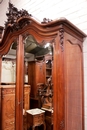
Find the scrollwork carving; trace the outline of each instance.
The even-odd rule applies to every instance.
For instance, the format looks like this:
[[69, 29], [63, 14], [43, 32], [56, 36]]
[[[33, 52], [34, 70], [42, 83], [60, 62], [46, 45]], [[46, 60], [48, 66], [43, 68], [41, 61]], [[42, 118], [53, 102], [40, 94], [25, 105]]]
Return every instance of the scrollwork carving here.
[[25, 17], [26, 18], [31, 16], [31, 14], [30, 14], [25, 10], [23, 9], [19, 11], [16, 7], [12, 6], [14, 5], [9, 2], [8, 14], [7, 12], [6, 14], [8, 18], [6, 22], [5, 23], [5, 29], [6, 29], [8, 25], [12, 26], [12, 32], [14, 30], [18, 30], [22, 28], [22, 27], [27, 25], [31, 22], [27, 19], [25, 21], [23, 20], [20, 21], [22, 22], [18, 22], [20, 18], [21, 19], [23, 17]]
[[59, 31], [60, 41], [60, 45], [62, 52], [64, 49], [64, 40], [63, 42], [64, 38], [64, 29], [62, 27]]
[[42, 22], [40, 23], [46, 24], [44, 23], [48, 23], [52, 21], [51, 19], [44, 18]]
[[2, 37], [3, 29], [4, 29], [1, 25], [0, 27], [0, 40]]

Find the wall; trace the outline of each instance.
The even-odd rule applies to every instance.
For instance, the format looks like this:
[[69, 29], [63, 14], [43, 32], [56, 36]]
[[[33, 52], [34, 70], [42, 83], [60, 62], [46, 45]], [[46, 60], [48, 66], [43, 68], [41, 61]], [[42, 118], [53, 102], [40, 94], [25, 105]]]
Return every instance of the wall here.
[[14, 62], [10, 61], [2, 61], [2, 70], [1, 74], [2, 72], [1, 78], [1, 82], [4, 83], [15, 83], [15, 82], [16, 78], [15, 80], [16, 70], [16, 65], [15, 67], [16, 64]]
[[[19, 9], [23, 9], [21, 8], [25, 9], [31, 14], [39, 20], [40, 20], [41, 22], [44, 17], [49, 18], [55, 20], [53, 19], [58, 19], [60, 17], [66, 17], [68, 19], [74, 24], [86, 33], [87, 33], [87, 12], [86, 14], [87, 10], [87, 0], [73, 0], [75, 1], [71, 0], [54, 0], [50, 2], [50, 0], [24, 0], [26, 1], [22, 0], [12, 0], [12, 3]], [[6, 19], [6, 14], [5, 16], [7, 9], [8, 5], [8, 1], [10, 0], [3, 0], [2, 4], [0, 4], [0, 18], [1, 16], [0, 23], [0, 27], [2, 24], [3, 26]]]
[[[66, 18], [87, 34], [87, 0], [51, 0], [20, 0], [12, 0], [12, 2], [17, 8], [21, 9], [21, 8], [25, 9], [31, 14], [36, 18], [34, 19], [38, 19], [38, 21], [42, 21], [44, 17], [45, 18], [49, 18], [54, 20], [60, 18], [60, 17], [64, 17]], [[87, 83], [87, 39], [84, 39], [83, 51], [84, 57], [84, 88], [84, 94], [85, 102], [84, 100], [85, 110], [85, 130], [87, 130], [87, 87], [86, 89]], [[3, 0], [2, 4], [0, 6], [0, 27], [2, 24], [2, 26], [4, 25], [4, 21], [6, 21], [6, 16], [5, 14], [7, 10], [8, 4], [8, 0]]]

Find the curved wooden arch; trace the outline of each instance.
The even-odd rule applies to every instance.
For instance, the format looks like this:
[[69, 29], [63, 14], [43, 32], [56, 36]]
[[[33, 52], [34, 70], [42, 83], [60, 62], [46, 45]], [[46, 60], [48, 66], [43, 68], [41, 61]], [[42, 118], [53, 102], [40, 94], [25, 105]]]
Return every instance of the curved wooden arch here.
[[[35, 24], [30, 24], [26, 26], [22, 29], [18, 31], [12, 32], [11, 33], [11, 28], [13, 27], [8, 27], [5, 32], [3, 37], [0, 43], [0, 54], [3, 55], [7, 53], [12, 43], [18, 36], [18, 35], [22, 35], [25, 36], [29, 34], [33, 35], [37, 41], [37, 42], [41, 44], [41, 43], [43, 40], [43, 39], [47, 41], [50, 40], [51, 40], [56, 37], [58, 32], [58, 28], [56, 28], [56, 31], [52, 29], [44, 29], [40, 26], [37, 25], [39, 24], [33, 25]], [[9, 40], [10, 38], [10, 42]], [[54, 31], [51, 31], [52, 30]]]
[[[18, 35], [24, 35], [28, 33], [29, 34], [34, 35], [35, 39], [36, 37], [37, 42], [41, 43], [43, 39], [45, 40], [49, 40], [51, 39], [52, 41], [52, 37], [54, 39], [57, 35], [59, 30], [63, 28], [65, 32], [67, 29], [67, 25], [69, 26], [70, 24], [70, 28], [71, 28], [73, 32], [73, 28], [75, 26], [71, 24], [68, 20], [64, 18], [65, 19], [61, 19], [54, 21], [49, 22], [44, 24], [42, 22], [42, 24], [34, 20], [32, 17], [28, 16], [29, 17], [25, 16], [27, 17], [22, 17], [17, 20], [16, 23], [19, 24], [22, 22], [20, 21], [25, 21], [23, 22], [28, 21], [29, 23], [29, 24], [23, 27], [23, 28], [16, 31], [17, 30], [13, 31], [12, 30], [13, 26], [9, 24], [8, 25], [4, 32], [3, 36], [0, 42], [0, 54], [2, 55], [6, 54], [8, 50], [10, 47], [12, 41], [17, 38]], [[86, 35], [84, 33], [80, 31], [80, 34], [78, 29], [77, 31], [77, 28], [75, 27], [76, 30], [74, 30], [75, 32], [76, 33], [81, 36], [82, 39], [83, 37], [83, 35]], [[10, 41], [9, 43], [9, 39], [11, 39]]]

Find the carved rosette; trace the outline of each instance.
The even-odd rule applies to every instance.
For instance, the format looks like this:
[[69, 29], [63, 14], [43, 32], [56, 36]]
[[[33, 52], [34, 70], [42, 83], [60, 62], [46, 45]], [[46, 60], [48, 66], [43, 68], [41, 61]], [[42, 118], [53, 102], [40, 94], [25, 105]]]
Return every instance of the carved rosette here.
[[64, 29], [62, 27], [59, 31], [60, 41], [60, 45], [62, 52], [64, 49]]
[[[21, 29], [22, 28], [30, 23], [30, 22], [27, 18], [28, 17], [30, 17], [32, 15], [30, 14], [25, 10], [23, 8], [22, 10], [18, 10], [17, 8], [13, 6], [14, 5], [9, 2], [8, 14], [7, 12], [6, 14], [8, 18], [6, 22], [5, 23], [5, 30], [8, 26], [9, 24], [12, 28], [12, 31]], [[26, 20], [22, 20], [22, 18], [26, 18], [27, 19]], [[19, 23], [19, 21], [20, 21], [20, 22]]]

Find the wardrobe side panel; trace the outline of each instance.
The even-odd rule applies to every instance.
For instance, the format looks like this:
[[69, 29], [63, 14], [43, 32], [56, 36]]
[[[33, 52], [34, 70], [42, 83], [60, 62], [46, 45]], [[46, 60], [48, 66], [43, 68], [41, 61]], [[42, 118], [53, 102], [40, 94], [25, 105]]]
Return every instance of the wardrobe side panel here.
[[66, 108], [65, 106], [66, 110], [65, 112], [66, 120], [66, 130], [81, 130], [85, 129], [83, 127], [83, 119], [82, 121], [83, 115], [83, 74], [82, 57], [82, 51], [80, 47], [77, 43], [78, 43], [78, 40], [74, 39], [74, 41], [72, 38], [72, 42], [71, 42], [67, 40], [66, 39], [65, 46], [65, 50], [66, 48], [65, 55], [65, 73], [66, 71], [65, 76], [65, 90], [66, 96], [65, 94], [66, 100], [65, 104]]

